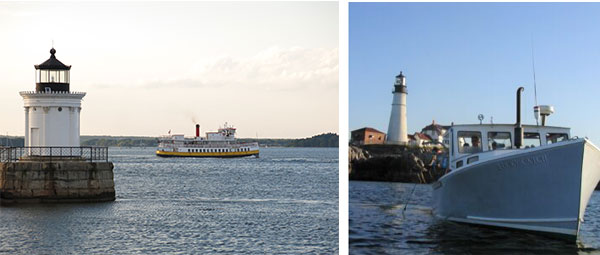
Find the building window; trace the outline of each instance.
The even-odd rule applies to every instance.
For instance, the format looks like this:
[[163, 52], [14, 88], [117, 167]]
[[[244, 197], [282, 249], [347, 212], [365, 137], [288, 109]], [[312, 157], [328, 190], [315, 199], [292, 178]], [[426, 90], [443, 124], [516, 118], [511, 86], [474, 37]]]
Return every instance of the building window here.
[[62, 111], [62, 107], [58, 107], [58, 110], [59, 112]]

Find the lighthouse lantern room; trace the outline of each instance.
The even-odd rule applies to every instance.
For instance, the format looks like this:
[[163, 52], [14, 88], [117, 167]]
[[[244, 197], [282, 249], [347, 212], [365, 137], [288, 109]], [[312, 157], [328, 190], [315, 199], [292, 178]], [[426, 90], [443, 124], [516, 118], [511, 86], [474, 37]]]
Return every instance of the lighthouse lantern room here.
[[24, 99], [25, 121], [25, 146], [42, 146], [46, 147], [59, 146], [80, 146], [80, 121], [81, 101], [85, 94], [81, 92], [70, 92], [70, 72], [71, 66], [65, 65], [55, 57], [56, 50], [52, 47], [50, 58], [41, 64], [35, 65], [36, 73], [36, 87], [35, 91], [24, 91], [19, 93]]

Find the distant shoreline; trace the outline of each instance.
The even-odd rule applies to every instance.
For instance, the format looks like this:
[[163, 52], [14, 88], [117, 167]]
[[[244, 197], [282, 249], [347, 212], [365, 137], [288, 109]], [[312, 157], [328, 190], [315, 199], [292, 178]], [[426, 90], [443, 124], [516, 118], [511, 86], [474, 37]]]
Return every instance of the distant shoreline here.
[[[306, 138], [291, 139], [273, 138], [240, 138], [239, 141], [246, 142], [258, 142], [261, 147], [339, 147], [339, 135], [332, 133], [325, 133]], [[81, 142], [81, 146], [95, 146], [118, 147], [157, 147], [157, 137], [137, 136], [88, 136], [82, 135], [80, 138]], [[24, 136], [0, 136], [0, 146], [9, 146], [20, 147], [24, 145]]]

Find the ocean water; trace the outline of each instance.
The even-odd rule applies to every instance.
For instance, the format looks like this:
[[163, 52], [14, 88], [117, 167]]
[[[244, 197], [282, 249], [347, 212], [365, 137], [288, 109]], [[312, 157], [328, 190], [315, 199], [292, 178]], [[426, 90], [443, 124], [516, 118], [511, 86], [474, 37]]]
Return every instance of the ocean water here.
[[310, 253], [330, 254], [338, 252], [338, 148], [262, 148], [260, 158], [249, 157], [228, 159], [210, 158], [159, 158], [154, 155], [154, 148], [109, 148], [110, 160], [114, 162], [115, 181], [117, 198], [115, 202], [102, 203], [56, 204], [35, 204], [0, 207], [0, 253], [11, 254], [245, 254], [287, 254]]
[[[400, 183], [349, 181], [349, 234], [350, 254], [596, 254], [600, 253], [600, 192], [594, 192], [588, 205], [580, 233], [579, 239], [576, 243], [527, 232], [502, 229], [455, 223], [434, 218], [431, 212], [431, 187], [428, 185]], [[410, 195], [414, 187], [414, 194]]]

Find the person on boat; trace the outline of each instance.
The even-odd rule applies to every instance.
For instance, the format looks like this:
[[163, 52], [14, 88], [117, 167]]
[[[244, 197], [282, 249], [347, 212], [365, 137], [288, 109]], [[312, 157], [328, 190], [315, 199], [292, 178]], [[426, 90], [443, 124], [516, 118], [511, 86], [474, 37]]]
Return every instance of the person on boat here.
[[432, 152], [433, 154], [430, 163], [428, 165], [430, 169], [434, 172], [435, 172], [437, 164], [437, 156], [438, 150], [437, 148], [433, 148]]
[[474, 153], [481, 152], [482, 150], [481, 148], [479, 136], [471, 136], [472, 147], [469, 143], [465, 143], [463, 146], [463, 152], [466, 153]]
[[471, 139], [472, 143], [474, 148], [478, 148], [480, 144], [479, 139], [479, 137], [477, 136], [472, 136]]

